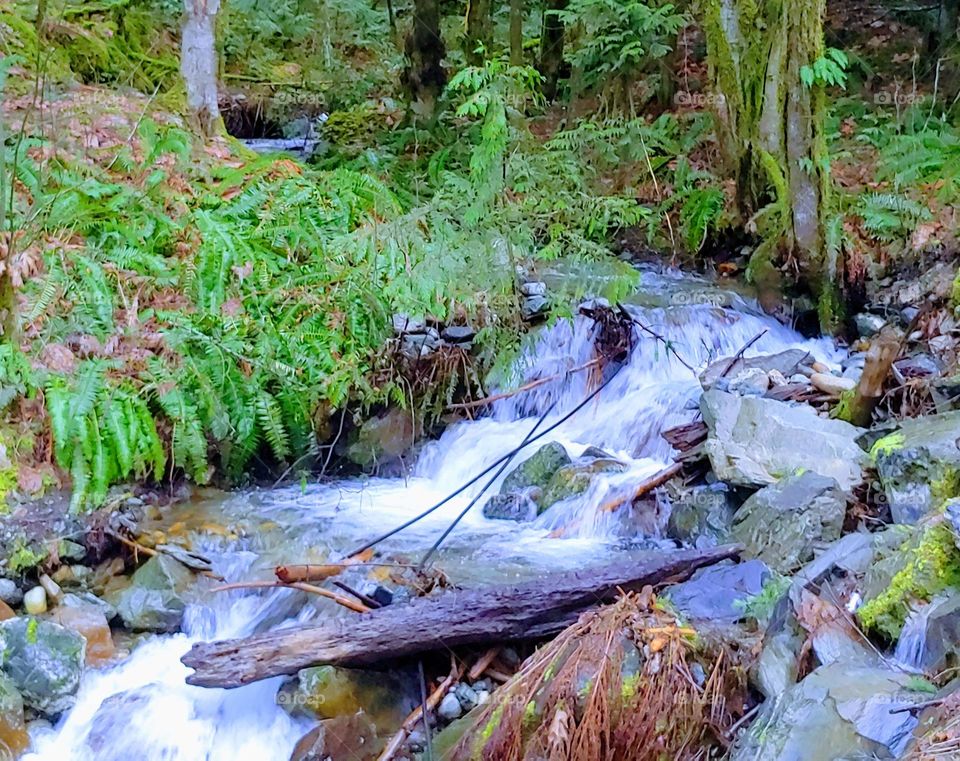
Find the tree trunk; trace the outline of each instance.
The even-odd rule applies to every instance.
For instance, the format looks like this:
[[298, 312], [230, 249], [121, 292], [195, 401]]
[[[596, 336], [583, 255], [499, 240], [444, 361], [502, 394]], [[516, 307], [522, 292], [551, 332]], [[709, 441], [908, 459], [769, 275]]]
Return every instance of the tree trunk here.
[[940, 0], [938, 27], [938, 41], [939, 55], [943, 55], [946, 50], [957, 42], [958, 28], [958, 22], [960, 22], [960, 0]]
[[186, 89], [188, 117], [195, 131], [205, 139], [223, 131], [223, 122], [219, 111], [217, 82], [218, 70], [216, 47], [216, 17], [220, 7], [220, 0], [184, 0], [184, 14], [181, 32], [181, 72]]
[[314, 626], [295, 627], [259, 634], [243, 639], [197, 644], [181, 660], [196, 672], [187, 678], [188, 683], [208, 687], [235, 687], [282, 674], [291, 674], [312, 665], [364, 666], [424, 652], [472, 644], [543, 638], [558, 633], [590, 607], [614, 600], [622, 590], [638, 589], [670, 579], [687, 578], [696, 570], [738, 555], [740, 546], [725, 546], [702, 550], [690, 550], [665, 553], [641, 560], [564, 573], [531, 582], [469, 591], [451, 591]]
[[553, 101], [556, 97], [559, 81], [563, 66], [564, 42], [565, 33], [563, 21], [554, 12], [565, 10], [567, 6], [567, 0], [546, 0], [542, 25], [539, 70], [544, 79], [543, 92], [547, 101]]
[[420, 115], [428, 118], [432, 116], [437, 100], [446, 84], [446, 74], [442, 66], [442, 61], [446, 51], [441, 37], [440, 26], [440, 0], [415, 0], [413, 25], [406, 39], [405, 48], [407, 64], [402, 77], [403, 83], [409, 93], [416, 112]]
[[510, 0], [510, 25], [509, 29], [510, 55], [510, 61], [513, 66], [522, 66], [524, 61], [523, 48], [523, 35], [524, 5], [523, 0]]
[[722, 148], [736, 180], [738, 210], [744, 222], [751, 221], [764, 241], [756, 250], [750, 266], [757, 272], [772, 269], [778, 254], [785, 258], [821, 299], [821, 322], [835, 304], [841, 267], [827, 256], [824, 215], [829, 196], [829, 172], [825, 130], [825, 94], [823, 84], [804, 85], [800, 69], [811, 65], [824, 55], [823, 30], [824, 0], [777, 0], [760, 4], [749, 0], [710, 0], [707, 8], [706, 29], [709, 63], [718, 93], [718, 109]]
[[465, 27], [464, 51], [467, 62], [473, 66], [481, 66], [489, 53], [492, 42], [492, 13], [491, 0], [468, 0]]

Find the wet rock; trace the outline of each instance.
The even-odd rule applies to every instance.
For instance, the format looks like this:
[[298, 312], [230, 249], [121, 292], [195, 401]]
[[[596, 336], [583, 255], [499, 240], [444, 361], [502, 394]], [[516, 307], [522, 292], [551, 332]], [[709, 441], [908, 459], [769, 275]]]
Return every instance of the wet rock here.
[[395, 732], [408, 714], [419, 702], [419, 693], [412, 690], [413, 680], [408, 682], [393, 674], [327, 666], [301, 670], [295, 679], [285, 683], [277, 696], [277, 701], [290, 714], [296, 716], [310, 716], [322, 719], [352, 716], [362, 709], [381, 735]]
[[857, 314], [854, 318], [854, 322], [858, 335], [862, 338], [869, 338], [879, 333], [886, 323], [886, 319], [879, 315], [864, 312]]
[[749, 395], [762, 396], [770, 388], [770, 381], [768, 373], [764, 370], [760, 368], [753, 368], [742, 371], [729, 381], [726, 388], [729, 392], [743, 396]]
[[69, 606], [61, 605], [52, 612], [51, 619], [62, 626], [81, 635], [86, 640], [85, 659], [86, 665], [91, 666], [101, 665], [113, 659], [116, 652], [107, 618], [100, 607], [90, 604], [74, 604]]
[[156, 555], [149, 560], [134, 573], [131, 585], [120, 593], [116, 601], [116, 608], [125, 625], [135, 631], [172, 632], [179, 628], [186, 607], [182, 595], [193, 582], [193, 574], [183, 565], [167, 555]]
[[471, 343], [477, 333], [471, 326], [446, 326], [440, 334], [443, 341], [451, 344], [460, 345]]
[[871, 451], [895, 522], [913, 524], [948, 499], [960, 495], [960, 412], [948, 412], [941, 414], [905, 420], [899, 430], [884, 437], [874, 444]]
[[539, 297], [546, 296], [547, 292], [547, 286], [545, 282], [539, 281], [530, 281], [522, 284], [520, 290], [522, 295], [528, 297]]
[[30, 740], [25, 723], [23, 699], [12, 680], [0, 672], [0, 758], [7, 758], [5, 751], [12, 753], [12, 757], [16, 758], [29, 746]]
[[857, 384], [856, 380], [824, 373], [815, 373], [810, 377], [810, 381], [813, 386], [824, 393], [837, 397], [841, 396], [844, 392], [853, 390]]
[[406, 452], [413, 446], [420, 431], [411, 413], [397, 408], [392, 408], [386, 412], [367, 420], [361, 425], [356, 438], [347, 448], [346, 455], [350, 460], [364, 468], [369, 468], [392, 461]]
[[798, 371], [799, 366], [812, 363], [813, 357], [808, 352], [798, 349], [792, 349], [777, 354], [746, 358], [740, 358], [734, 361], [734, 357], [728, 357], [712, 362], [700, 376], [700, 381], [704, 389], [709, 389], [722, 377], [728, 380], [737, 376], [746, 371], [758, 369], [769, 375], [770, 371], [775, 371], [785, 377], [789, 377]]
[[724, 484], [714, 484], [707, 486], [699, 486], [682, 496], [673, 504], [668, 524], [668, 532], [669, 536], [700, 548], [715, 546], [728, 540], [735, 509], [729, 490]]
[[760, 594], [766, 581], [770, 578], [770, 571], [766, 564], [758, 560], [752, 560], [742, 563], [724, 563], [698, 570], [688, 581], [670, 587], [667, 594], [675, 607], [689, 619], [734, 623], [744, 617], [744, 605], [749, 598]]
[[23, 602], [26, 613], [30, 615], [38, 615], [47, 611], [47, 594], [42, 586], [37, 586], [32, 588], [24, 595]]
[[901, 384], [913, 379], [934, 378], [940, 374], [940, 368], [936, 361], [929, 354], [916, 354], [896, 361], [892, 367], [892, 372], [896, 381]]
[[519, 522], [530, 521], [537, 517], [538, 511], [537, 501], [542, 495], [542, 491], [537, 487], [531, 487], [504, 494], [495, 495], [488, 500], [483, 509], [483, 516], [489, 519], [510, 520]]
[[551, 478], [539, 502], [539, 512], [543, 512], [559, 502], [584, 493], [595, 476], [602, 473], [615, 473], [622, 472], [627, 468], [624, 464], [616, 460], [602, 459], [587, 460], [581, 459], [559, 469]]
[[731, 533], [735, 540], [745, 545], [747, 556], [760, 558], [772, 568], [783, 573], [792, 573], [813, 558], [815, 547], [833, 541], [840, 537], [846, 506], [845, 496], [834, 479], [808, 471], [799, 475], [786, 478], [776, 484], [762, 489], [748, 499], [735, 515]]
[[424, 358], [436, 351], [441, 346], [441, 341], [439, 333], [433, 328], [427, 328], [423, 333], [411, 334], [404, 334], [400, 340], [400, 352], [406, 357], [411, 360], [416, 360]]
[[904, 627], [896, 652], [897, 659], [901, 662], [930, 674], [942, 673], [960, 665], [960, 592], [951, 589], [936, 597], [928, 604], [917, 609]]
[[523, 299], [521, 306], [521, 317], [525, 320], [530, 321], [545, 314], [549, 308], [549, 301], [547, 297], [543, 296], [531, 296]]
[[[165, 691], [169, 696], [169, 691], [157, 682], [122, 691], [106, 698], [91, 717], [89, 730], [83, 743], [98, 761], [125, 761], [133, 757], [132, 742], [149, 742], [150, 753], [156, 758], [175, 758], [182, 753], [181, 738], [174, 733], [166, 733], [150, 725], [156, 721], [156, 715], [150, 712], [151, 707], [159, 705], [176, 710], [176, 697], [163, 702]], [[143, 735], [149, 735], [148, 741]]]
[[748, 731], [741, 735], [730, 757], [732, 761], [833, 761], [839, 759], [859, 757], [898, 757], [906, 746], [918, 721], [910, 711], [891, 713], [891, 709], [907, 707], [924, 700], [928, 695], [908, 690], [911, 678], [908, 674], [860, 664], [833, 663], [819, 668], [788, 690], [777, 700], [768, 700]]
[[93, 606], [100, 610], [108, 621], [113, 620], [117, 615], [117, 610], [115, 606], [91, 593], [84, 591], [78, 591], [78, 592], [66, 594], [60, 604], [61, 607], [88, 607]]
[[376, 728], [367, 716], [361, 711], [353, 715], [339, 717], [323, 721], [299, 740], [291, 754], [290, 761], [374, 761], [383, 749], [384, 743], [378, 738]]
[[4, 578], [0, 578], [0, 600], [12, 606], [17, 607], [23, 600], [23, 593], [14, 581]]
[[437, 712], [440, 717], [446, 721], [452, 721], [460, 717], [463, 713], [463, 709], [456, 695], [452, 693], [448, 693], [441, 702], [438, 708]]
[[85, 645], [84, 637], [55, 623], [31, 617], [21, 617], [0, 623], [0, 641], [3, 651], [3, 671], [12, 681], [28, 706], [46, 714], [58, 714], [71, 706], [83, 672]]
[[500, 492], [504, 494], [529, 487], [546, 488], [554, 474], [561, 468], [572, 463], [571, 459], [563, 446], [555, 441], [543, 446], [511, 472], [504, 480]]
[[701, 410], [709, 432], [705, 447], [715, 474], [720, 480], [739, 485], [763, 486], [775, 483], [782, 478], [808, 469], [835, 479], [843, 490], [848, 492], [863, 480], [862, 468], [867, 458], [855, 441], [861, 430], [843, 421], [820, 418], [812, 408], [806, 405], [794, 405], [769, 399], [742, 397], [712, 389], [701, 396]]

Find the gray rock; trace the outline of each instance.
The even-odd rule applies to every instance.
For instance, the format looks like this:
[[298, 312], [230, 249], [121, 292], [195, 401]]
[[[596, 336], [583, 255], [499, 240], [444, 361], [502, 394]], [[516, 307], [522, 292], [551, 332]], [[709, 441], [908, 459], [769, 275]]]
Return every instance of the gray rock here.
[[193, 574], [183, 565], [167, 555], [157, 555], [149, 560], [134, 573], [131, 586], [121, 592], [117, 599], [116, 608], [125, 626], [135, 631], [172, 632], [179, 628], [185, 608], [183, 594], [193, 581]]
[[871, 450], [895, 522], [913, 524], [951, 497], [960, 496], [960, 410], [936, 415], [905, 420], [899, 430], [877, 441]]
[[420, 431], [413, 415], [408, 411], [393, 407], [380, 415], [368, 419], [361, 425], [356, 437], [346, 448], [345, 454], [351, 461], [364, 468], [372, 468], [395, 460], [409, 450], [415, 443]]
[[862, 338], [869, 338], [879, 333], [887, 321], [882, 316], [869, 313], [859, 313], [854, 317], [854, 321], [858, 334]]
[[557, 503], [585, 492], [596, 475], [603, 473], [615, 473], [622, 472], [627, 468], [624, 464], [616, 460], [608, 459], [595, 459], [581, 458], [576, 461], [557, 470], [551, 478], [539, 501], [539, 512], [542, 513]]
[[906, 666], [919, 669], [928, 674], [940, 673], [956, 666], [960, 659], [960, 592], [950, 590], [937, 596], [926, 605], [911, 614], [901, 633], [896, 650], [896, 659]]
[[724, 563], [698, 570], [688, 581], [669, 587], [668, 595], [674, 606], [687, 617], [692, 619], [732, 623], [744, 618], [744, 604], [748, 599], [761, 593], [765, 582], [770, 578], [770, 569], [760, 560], [751, 560], [740, 564]]
[[728, 540], [735, 510], [728, 488], [723, 484], [715, 484], [710, 486], [699, 486], [679, 498], [672, 506], [668, 524], [668, 535], [681, 541], [689, 543], [699, 548], [705, 548], [724, 543]]
[[415, 334], [404, 334], [400, 340], [400, 350], [403, 355], [409, 359], [415, 360], [427, 357], [438, 349], [441, 344], [440, 334], [433, 328], [427, 328], [424, 332]]
[[762, 489], [748, 499], [735, 515], [731, 533], [734, 540], [745, 544], [747, 556], [760, 558], [772, 568], [783, 573], [792, 573], [813, 558], [816, 547], [839, 539], [846, 508], [846, 499], [836, 480], [808, 471], [799, 475], [787, 477], [777, 484]]
[[767, 371], [760, 368], [750, 368], [742, 371], [729, 381], [727, 389], [730, 393], [734, 393], [743, 396], [748, 395], [761, 396], [766, 393], [770, 386], [770, 380]]
[[12, 607], [19, 606], [23, 599], [23, 593], [15, 582], [9, 579], [4, 578], [0, 578], [0, 599]]
[[476, 331], [471, 326], [447, 326], [441, 332], [441, 338], [448, 343], [455, 344], [462, 344], [471, 342], [476, 335]]
[[459, 683], [455, 689], [454, 692], [463, 709], [469, 711], [479, 704], [479, 697], [477, 692], [469, 685], [465, 683]]
[[60, 604], [63, 607], [72, 607], [81, 608], [93, 606], [100, 610], [108, 622], [116, 617], [118, 613], [115, 606], [90, 592], [81, 591], [76, 593], [70, 593], [66, 594]]
[[393, 314], [392, 321], [394, 332], [399, 335], [408, 333], [412, 334], [425, 332], [426, 328], [426, 321], [422, 318], [416, 318], [404, 313]]
[[451, 721], [460, 717], [463, 713], [463, 709], [457, 697], [454, 693], [448, 693], [441, 702], [437, 710], [438, 715], [443, 719], [447, 721]]
[[767, 701], [748, 731], [741, 735], [730, 757], [731, 761], [830, 761], [852, 757], [898, 757], [905, 748], [918, 721], [910, 711], [891, 713], [891, 709], [908, 707], [930, 696], [908, 690], [911, 676], [878, 667], [838, 662], [820, 667], [784, 693], [779, 699]]
[[909, 380], [921, 378], [933, 378], [940, 375], [941, 369], [937, 362], [929, 354], [918, 353], [895, 362], [891, 368], [895, 379], [898, 383], [902, 384]]
[[78, 688], [83, 673], [86, 643], [82, 636], [55, 623], [31, 617], [18, 617], [0, 623], [0, 641], [3, 653], [3, 672], [8, 676], [22, 696], [25, 704], [42, 713], [53, 715], [68, 709], [73, 703], [73, 696]]
[[488, 500], [483, 509], [483, 516], [489, 519], [510, 520], [520, 522], [533, 520], [538, 514], [537, 500], [542, 496], [542, 491], [537, 487], [530, 487], [525, 489], [521, 489], [504, 494], [495, 495]]
[[523, 296], [530, 297], [539, 297], [546, 296], [547, 292], [547, 286], [545, 282], [539, 281], [530, 281], [522, 284], [520, 288], [520, 291]]
[[743, 397], [711, 389], [701, 396], [701, 409], [709, 434], [704, 446], [716, 475], [721, 480], [738, 485], [761, 486], [772, 484], [787, 476], [810, 470], [835, 479], [843, 490], [848, 493], [863, 480], [862, 468], [868, 458], [855, 441], [861, 430], [843, 421], [820, 418], [812, 408], [806, 405], [795, 405], [770, 399]]
[[86, 555], [86, 548], [82, 545], [68, 539], [61, 539], [57, 546], [57, 554], [61, 561], [69, 560], [82, 561]]
[[501, 487], [500, 493], [505, 494], [530, 487], [546, 488], [554, 474], [562, 467], [569, 465], [572, 461], [562, 444], [551, 442], [541, 447], [536, 452], [507, 475]]
[[743, 372], [748, 370], [759, 369], [767, 373], [774, 369], [787, 378], [796, 373], [801, 365], [812, 363], [814, 358], [808, 352], [798, 349], [792, 349], [777, 354], [738, 359], [734, 361], [734, 357], [728, 357], [714, 361], [700, 374], [700, 382], [706, 390], [710, 388], [722, 377], [728, 380], [736, 377]]
[[524, 298], [521, 304], [521, 317], [525, 320], [531, 320], [544, 314], [549, 310], [549, 299], [544, 296], [530, 296]]

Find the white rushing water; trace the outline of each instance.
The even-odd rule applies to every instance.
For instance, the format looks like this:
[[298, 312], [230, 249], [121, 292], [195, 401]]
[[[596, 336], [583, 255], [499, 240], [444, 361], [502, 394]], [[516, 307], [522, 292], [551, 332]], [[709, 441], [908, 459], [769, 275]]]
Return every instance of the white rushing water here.
[[[622, 515], [596, 509], [669, 462], [670, 452], [661, 431], [695, 419], [699, 382], [684, 362], [700, 371], [709, 361], [733, 355], [765, 328], [767, 332], [746, 352], [746, 357], [803, 347], [828, 363], [837, 359], [829, 341], [809, 341], [759, 313], [717, 307], [717, 297], [701, 289], [656, 307], [634, 308], [636, 318], [665, 338], [683, 361], [642, 332], [626, 364], [599, 396], [549, 436], [525, 449], [506, 472], [550, 440], [560, 442], [573, 458], [592, 445], [627, 463], [627, 472], [597, 477], [585, 494], [558, 504], [529, 524], [484, 519], [481, 499], [446, 543], [438, 561], [445, 570], [468, 577], [481, 569], [487, 578], [595, 563], [648, 534], [655, 537], [667, 518], [665, 512], [624, 521]], [[36, 732], [33, 759], [48, 761], [109, 761], [134, 758], [155, 761], [285, 760], [306, 728], [288, 717], [276, 704], [277, 679], [226, 692], [189, 687], [183, 682], [188, 670], [178, 662], [193, 641], [241, 636], [283, 620], [285, 592], [263, 595], [235, 592], [207, 596], [189, 607], [183, 634], [146, 639], [122, 664], [86, 674], [75, 706], [53, 730]], [[317, 562], [319, 549], [340, 553], [406, 520], [440, 500], [519, 444], [551, 403], [557, 403], [541, 430], [575, 407], [597, 384], [586, 372], [577, 372], [520, 396], [498, 402], [490, 417], [456, 425], [423, 449], [408, 479], [369, 479], [231, 495], [222, 506], [227, 515], [271, 521], [283, 535], [274, 545], [255, 533], [244, 545], [259, 554], [231, 551], [216, 561], [227, 579], [249, 579], [275, 562]], [[511, 385], [549, 377], [587, 363], [593, 356], [594, 323], [583, 316], [546, 328], [519, 364]], [[426, 549], [479, 491], [484, 479], [425, 520], [383, 544], [386, 550], [414, 555]], [[669, 293], [673, 285], [657, 280], [657, 287]], [[307, 605], [300, 617], [313, 616], [315, 608]]]

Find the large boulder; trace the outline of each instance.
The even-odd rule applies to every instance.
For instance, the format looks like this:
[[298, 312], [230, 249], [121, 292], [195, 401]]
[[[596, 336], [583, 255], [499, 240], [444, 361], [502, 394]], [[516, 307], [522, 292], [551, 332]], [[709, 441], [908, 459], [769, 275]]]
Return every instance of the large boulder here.
[[193, 582], [193, 575], [189, 569], [169, 556], [161, 554], [150, 559], [134, 573], [131, 585], [119, 594], [116, 601], [117, 610], [125, 625], [135, 631], [172, 632], [179, 628], [186, 605], [182, 595]]
[[813, 558], [815, 549], [819, 546], [839, 539], [846, 509], [846, 499], [835, 479], [808, 471], [801, 474], [787, 477], [778, 483], [762, 489], [748, 499], [735, 514], [731, 534], [733, 539], [745, 545], [747, 555], [761, 559], [772, 568], [783, 573], [792, 573]]
[[918, 722], [909, 710], [892, 713], [892, 709], [905, 708], [930, 698], [928, 694], [911, 691], [912, 679], [910, 675], [860, 663], [835, 662], [818, 668], [775, 700], [768, 700], [748, 731], [741, 735], [730, 757], [732, 761], [827, 761], [854, 758], [896, 758], [904, 750]]
[[576, 461], [557, 470], [552, 477], [539, 501], [539, 512], [542, 513], [557, 503], [586, 492], [595, 476], [605, 473], [620, 473], [627, 469], [623, 463], [611, 458], [581, 458]]
[[503, 481], [500, 493], [504, 494], [532, 487], [545, 488], [557, 470], [571, 463], [571, 459], [563, 446], [555, 441], [543, 446], [511, 472]]
[[855, 442], [861, 430], [843, 421], [820, 418], [810, 406], [754, 397], [743, 397], [711, 389], [701, 396], [701, 410], [709, 431], [705, 447], [715, 474], [721, 481], [746, 486], [764, 486], [776, 483], [783, 478], [808, 470], [835, 479], [844, 492], [849, 492], [863, 480], [862, 470], [868, 456]]
[[2, 669], [22, 696], [26, 705], [40, 712], [51, 715], [58, 714], [71, 706], [84, 669], [85, 641], [82, 636], [55, 623], [31, 617], [20, 617], [0, 623], [0, 640], [3, 656]]
[[871, 451], [895, 522], [913, 524], [949, 498], [960, 496], [960, 410], [936, 415], [905, 420], [900, 429], [875, 442]]

